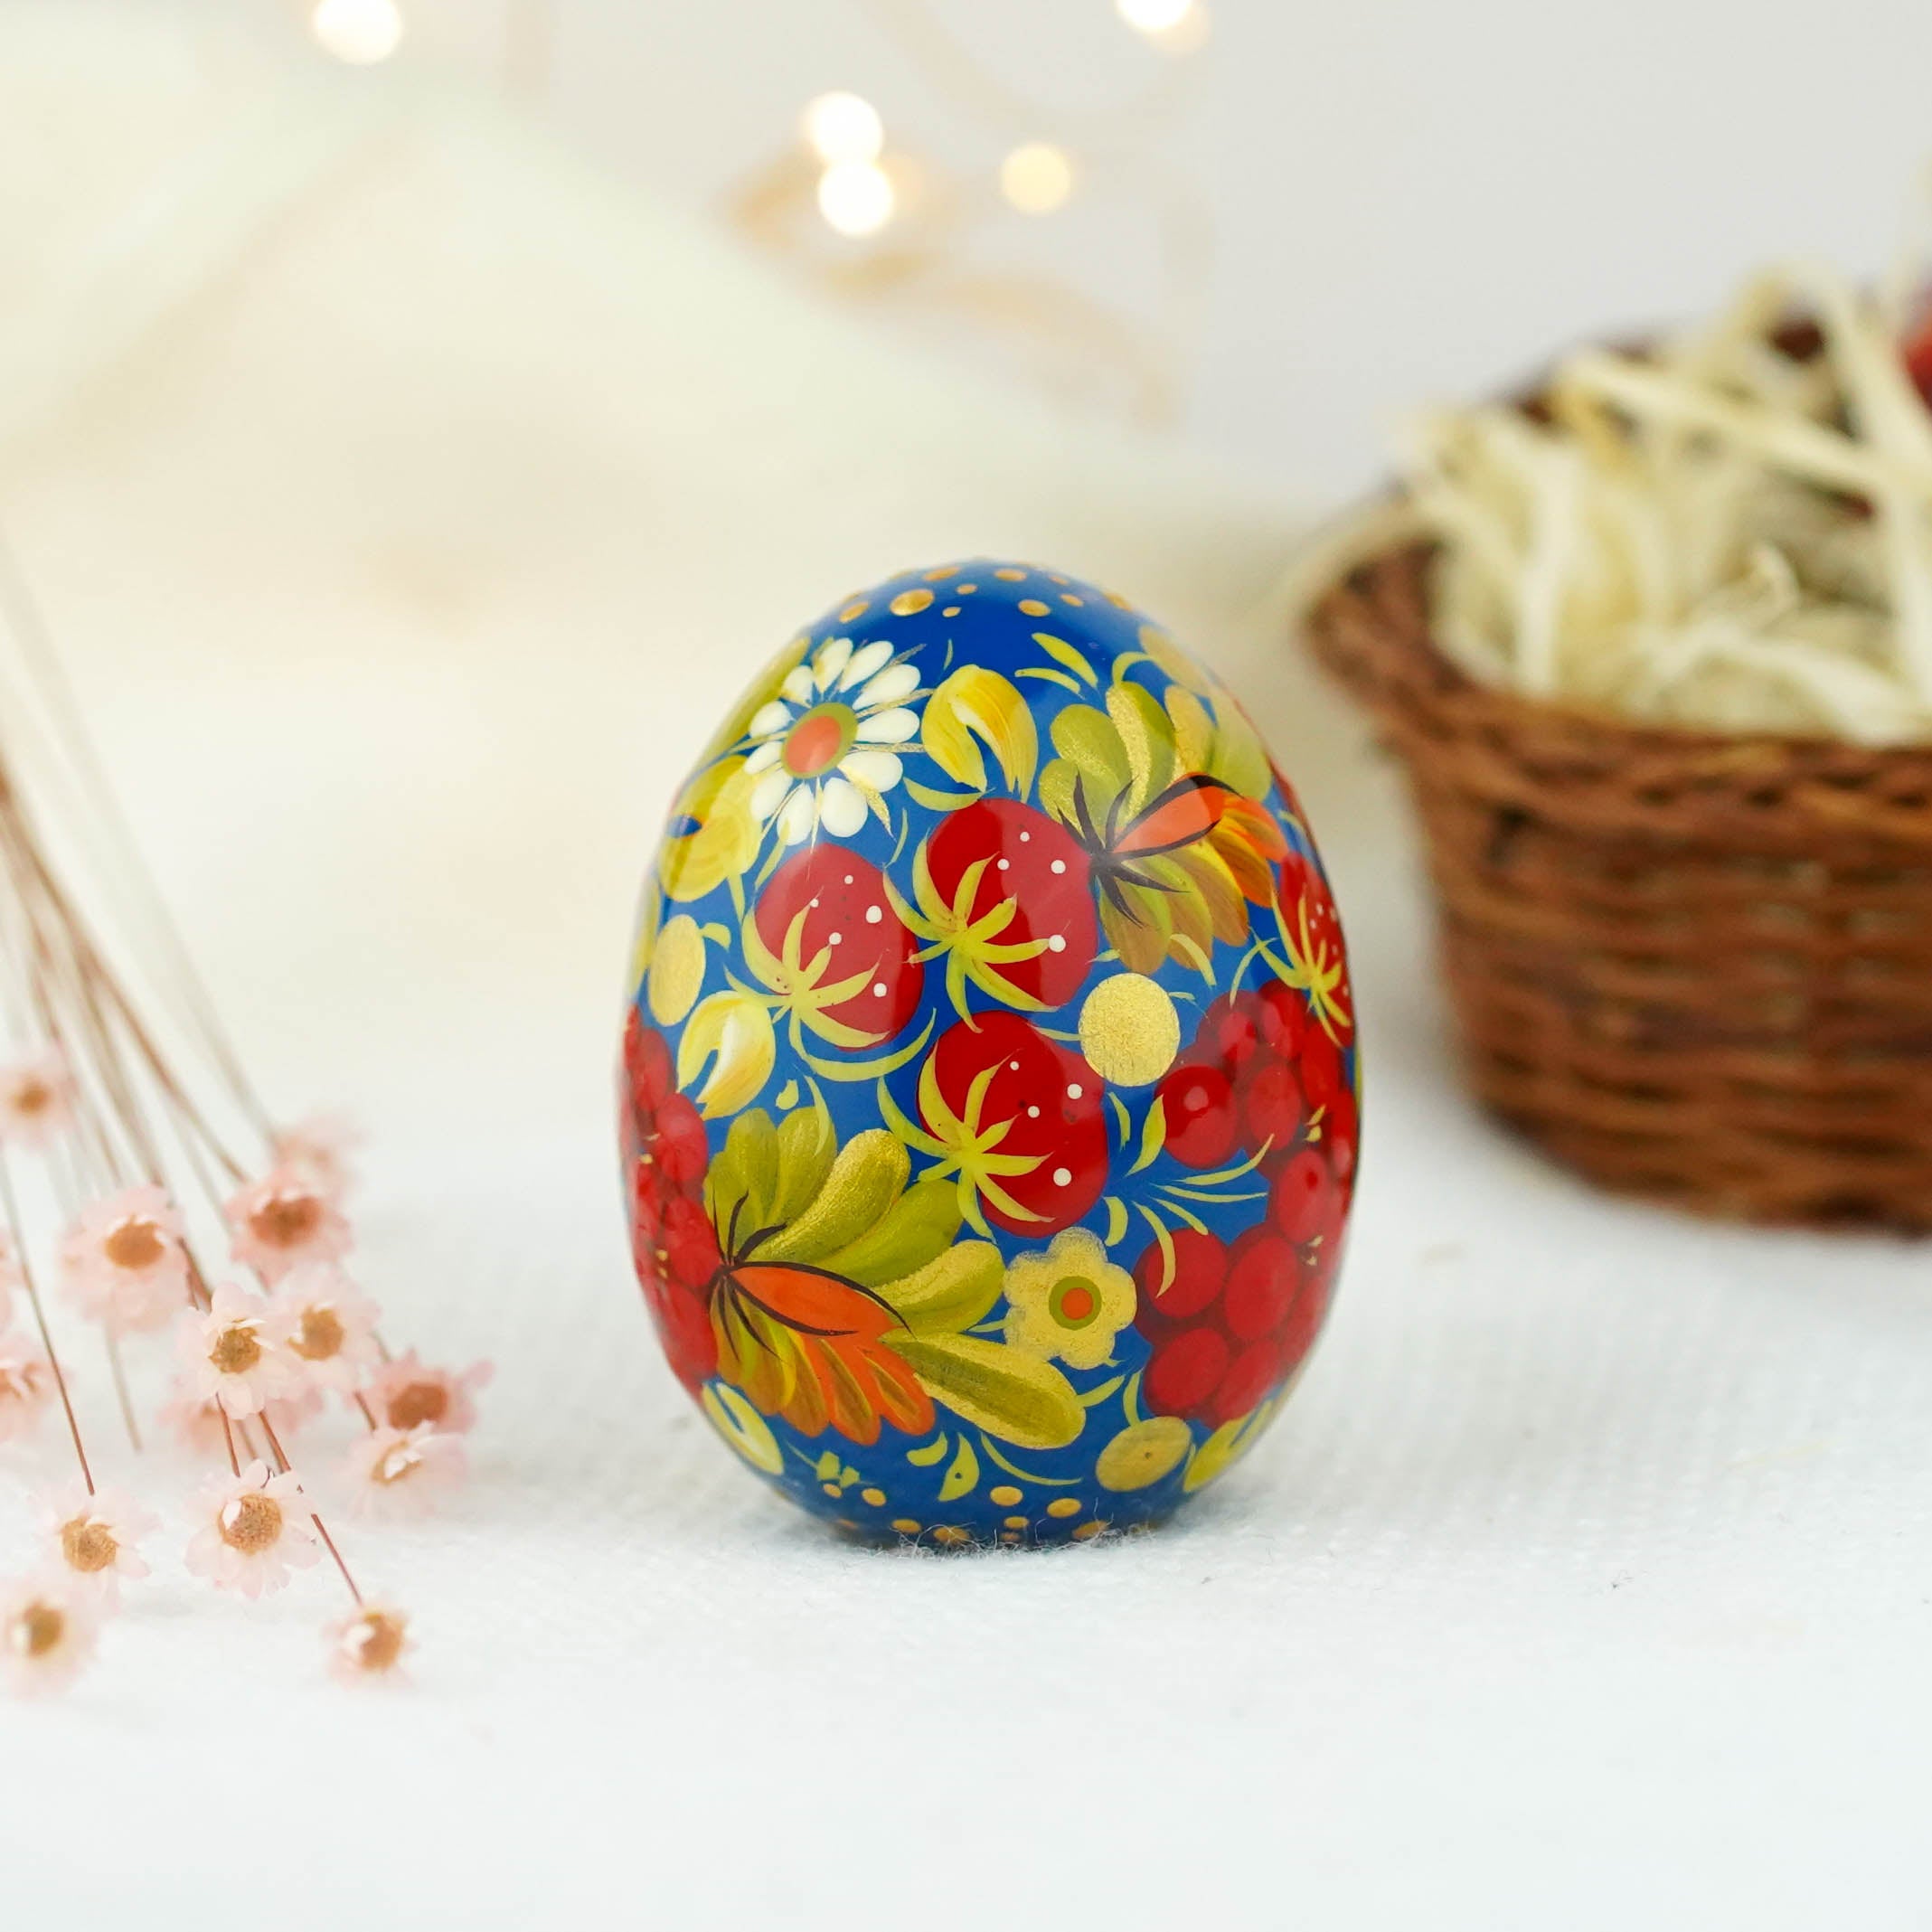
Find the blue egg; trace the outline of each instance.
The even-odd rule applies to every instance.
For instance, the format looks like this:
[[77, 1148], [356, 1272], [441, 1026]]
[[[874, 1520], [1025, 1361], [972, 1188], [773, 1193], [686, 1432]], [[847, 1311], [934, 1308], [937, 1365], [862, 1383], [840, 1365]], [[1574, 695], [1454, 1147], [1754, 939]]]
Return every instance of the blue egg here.
[[852, 1535], [947, 1547], [1076, 1541], [1158, 1522], [1236, 1461], [1277, 1415], [1326, 1317], [1352, 1192], [1359, 1118], [1354, 1024], [1343, 938], [1302, 808], [1233, 696], [1157, 627], [1114, 595], [1051, 570], [984, 560], [900, 576], [840, 603], [790, 643], [744, 696], [679, 791], [646, 887], [621, 1060], [621, 1145], [636, 1269], [668, 1362], [733, 1452], [796, 1502]]

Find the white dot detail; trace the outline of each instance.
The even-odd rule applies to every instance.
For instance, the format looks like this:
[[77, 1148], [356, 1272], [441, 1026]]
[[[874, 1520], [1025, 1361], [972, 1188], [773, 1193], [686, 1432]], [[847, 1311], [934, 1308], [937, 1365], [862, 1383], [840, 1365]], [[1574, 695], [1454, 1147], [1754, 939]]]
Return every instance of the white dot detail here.
[[1070, 1084], [1066, 1090], [1068, 1098], [1079, 1100], [1082, 1097], [1083, 1089], [1079, 1084]]
[[882, 918], [882, 909], [875, 905], [866, 909], [865, 918], [867, 924], [877, 924], [881, 922]]
[[848, 886], [853, 884], [854, 881], [853, 875], [844, 875], [843, 883]]
[[1003, 857], [997, 861], [996, 869], [1001, 872], [1010, 871], [1010, 861]]
[[1067, 869], [1064, 860], [1052, 860], [1050, 870], [1056, 875], [1064, 874]]
[[873, 995], [877, 997], [882, 997], [886, 995], [887, 989], [883, 982], [875, 982], [872, 989]]
[[1009, 1061], [1009, 1070], [1016, 1071], [1020, 1070], [1020, 1062], [1016, 1060]]
[[1047, 943], [1049, 951], [1056, 954], [1065, 950], [1066, 941], [1063, 936], [1056, 934], [1051, 936]]
[[835, 946], [841, 943], [843, 936], [840, 932], [834, 932], [828, 936], [828, 946]]
[[1051, 1176], [1054, 1186], [1062, 1188], [1070, 1185], [1072, 1176], [1070, 1169], [1060, 1167], [1054, 1170]]
[[1040, 1107], [1036, 1105], [1031, 1105], [1026, 1110], [1028, 1118], [1038, 1118], [1040, 1115]]

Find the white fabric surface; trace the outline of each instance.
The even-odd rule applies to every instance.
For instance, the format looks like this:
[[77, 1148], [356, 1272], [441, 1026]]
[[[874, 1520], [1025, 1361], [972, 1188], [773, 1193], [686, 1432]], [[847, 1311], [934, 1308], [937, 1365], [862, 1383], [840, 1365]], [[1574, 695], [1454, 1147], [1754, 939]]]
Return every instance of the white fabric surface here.
[[[1923, 1248], [1711, 1229], [1591, 1197], [1471, 1117], [1447, 1068], [1414, 863], [1387, 771], [1250, 612], [1278, 559], [1284, 521], [1149, 452], [1070, 433], [880, 351], [698, 234], [622, 201], [515, 132], [457, 104], [306, 94], [231, 47], [192, 52], [158, 19], [0, 12], [0, 178], [32, 182], [0, 226], [0, 520], [36, 580], [147, 848], [271, 1092], [356, 1105], [372, 1128], [363, 1253], [396, 1330], [438, 1360], [495, 1357], [473, 1489], [435, 1526], [352, 1534], [351, 1551], [415, 1610], [424, 1645], [411, 1692], [363, 1699], [319, 1678], [316, 1627], [335, 1607], [320, 1573], [257, 1611], [214, 1599], [166, 1560], [76, 1696], [6, 1714], [0, 1842], [8, 1923], [174, 1926], [949, 1925], [1902, 1926], [1922, 1922], [1932, 1550], [1932, 1300]], [[1124, 1546], [945, 1560], [838, 1548], [731, 1464], [661, 1368], [627, 1268], [606, 1112], [631, 894], [669, 787], [718, 709], [803, 613], [894, 565], [991, 548], [1044, 557], [1113, 582], [1192, 635], [1250, 698], [1331, 853], [1357, 966], [1370, 1062], [1363, 1180], [1340, 1307], [1296, 1401], [1255, 1456], [1169, 1531]]]

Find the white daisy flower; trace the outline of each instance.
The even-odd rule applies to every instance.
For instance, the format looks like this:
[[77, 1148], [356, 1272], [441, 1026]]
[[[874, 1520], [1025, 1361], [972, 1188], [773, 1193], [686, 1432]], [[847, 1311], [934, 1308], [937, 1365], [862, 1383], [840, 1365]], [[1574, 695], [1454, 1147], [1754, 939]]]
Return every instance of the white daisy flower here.
[[787, 675], [778, 697], [760, 709], [750, 721], [748, 768], [760, 775], [750, 796], [750, 809], [760, 824], [775, 821], [786, 844], [802, 844], [821, 824], [831, 835], [848, 838], [862, 830], [872, 803], [900, 782], [903, 763], [891, 747], [909, 743], [919, 731], [919, 715], [905, 702], [919, 691], [919, 673], [910, 663], [894, 662], [891, 643], [879, 639], [854, 649], [851, 638], [830, 638]]

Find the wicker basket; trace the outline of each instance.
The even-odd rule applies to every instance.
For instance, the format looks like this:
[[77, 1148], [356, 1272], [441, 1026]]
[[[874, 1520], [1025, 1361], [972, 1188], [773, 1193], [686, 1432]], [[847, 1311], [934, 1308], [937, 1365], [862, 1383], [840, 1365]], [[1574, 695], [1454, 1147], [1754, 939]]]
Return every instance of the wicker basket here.
[[1932, 1228], [1932, 748], [1870, 749], [1840, 742], [1649, 729], [1477, 685], [1449, 662], [1429, 636], [1427, 546], [1385, 555], [1328, 592], [1310, 622], [1317, 655], [1367, 706], [1407, 768], [1423, 823], [1439, 903], [1443, 964], [1477, 1095], [1551, 1154], [1604, 1184], [1710, 1212], [1767, 1220]]

